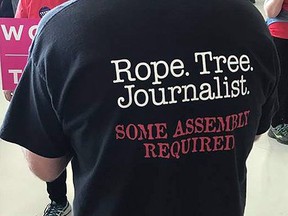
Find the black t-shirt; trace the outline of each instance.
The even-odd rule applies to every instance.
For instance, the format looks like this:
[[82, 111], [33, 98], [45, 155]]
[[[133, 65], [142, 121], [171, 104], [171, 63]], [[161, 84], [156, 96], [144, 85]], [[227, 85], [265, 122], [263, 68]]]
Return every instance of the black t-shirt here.
[[276, 98], [276, 86], [279, 70], [275, 47], [261, 15], [249, 1], [227, 0], [195, 1], [187, 0], [172, 1], [154, 0], [92, 1], [83, 0], [69, 2], [43, 18], [32, 46], [27, 66], [13, 98], [1, 131], [1, 138], [19, 144], [44, 157], [59, 157], [69, 152], [73, 154], [72, 167], [75, 187], [74, 216], [192, 216], [242, 216], [245, 204], [246, 172], [245, 163], [251, 149], [256, 134], [262, 134], [269, 128], [271, 117], [277, 107]]

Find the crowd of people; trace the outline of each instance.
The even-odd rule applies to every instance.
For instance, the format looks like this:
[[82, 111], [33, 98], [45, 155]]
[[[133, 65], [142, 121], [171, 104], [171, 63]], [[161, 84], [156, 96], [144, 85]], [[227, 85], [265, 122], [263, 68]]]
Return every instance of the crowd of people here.
[[246, 202], [246, 161], [256, 138], [268, 131], [268, 136], [288, 146], [288, 96], [285, 91], [288, 78], [288, 64], [286, 60], [286, 46], [288, 38], [288, 0], [265, 0], [264, 9], [268, 18], [266, 24], [258, 10], [253, 6], [254, 0], [173, 1], [151, 0], [98, 1], [80, 0], [22, 0], [16, 1], [0, 0], [0, 16], [14, 18], [41, 18], [36, 35], [32, 43], [23, 75], [15, 91], [5, 89], [4, 96], [10, 103], [0, 133], [2, 139], [22, 146], [31, 171], [46, 183], [50, 201], [42, 216], [72, 216], [72, 209], [66, 195], [66, 165], [71, 162], [75, 190], [73, 216], [106, 216], [127, 215], [152, 216], [156, 215], [179, 216], [183, 215], [208, 216], [212, 215], [243, 216]]

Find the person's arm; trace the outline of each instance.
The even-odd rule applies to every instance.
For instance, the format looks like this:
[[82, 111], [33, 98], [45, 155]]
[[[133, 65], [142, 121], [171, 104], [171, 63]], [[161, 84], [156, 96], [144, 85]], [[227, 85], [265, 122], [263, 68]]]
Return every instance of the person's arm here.
[[15, 18], [29, 18], [28, 15], [27, 8], [27, 4], [26, 0], [19, 0], [15, 14]]
[[281, 11], [284, 0], [266, 0], [264, 3], [264, 8], [265, 14], [268, 16], [266, 17], [272, 18], [276, 17], [280, 12]]
[[56, 158], [49, 158], [43, 157], [32, 152], [26, 149], [23, 149], [24, 154], [27, 161], [30, 169], [35, 175], [41, 179], [46, 182], [51, 182], [55, 180], [63, 171], [64, 170], [71, 159], [71, 158], [72, 157], [67, 155], [62, 157]]

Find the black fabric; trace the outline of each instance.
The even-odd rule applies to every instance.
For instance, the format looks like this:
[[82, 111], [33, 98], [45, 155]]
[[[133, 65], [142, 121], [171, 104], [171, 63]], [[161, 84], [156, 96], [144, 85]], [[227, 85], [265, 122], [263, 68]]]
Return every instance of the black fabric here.
[[274, 116], [272, 120], [272, 126], [275, 127], [281, 124], [288, 124], [288, 96], [287, 92], [288, 74], [288, 60], [287, 62], [288, 56], [288, 40], [279, 38], [273, 37], [279, 56], [281, 69], [281, 73], [278, 86], [278, 87], [279, 109]]
[[12, 5], [11, 0], [0, 0], [0, 17], [14, 17], [14, 13]]
[[48, 14], [42, 19], [32, 46], [28, 64], [17, 88], [1, 130], [1, 138], [19, 144], [44, 157], [60, 157], [69, 152], [74, 156], [72, 162], [75, 196], [73, 210], [75, 216], [121, 216], [125, 215], [150, 216], [182, 216], [186, 215], [201, 216], [219, 215], [224, 216], [243, 216], [246, 194], [246, 160], [252, 147], [255, 135], [263, 133], [269, 128], [272, 116], [277, 108], [277, 86], [279, 71], [278, 59], [274, 44], [262, 16], [249, 1], [227, 0], [200, 1], [182, 0], [176, 1], [152, 0], [96, 1], [83, 0], [70, 2]]
[[66, 183], [67, 173], [66, 168], [62, 173], [57, 179], [52, 182], [46, 182], [47, 187], [47, 191], [49, 195], [50, 200], [53, 201], [54, 201], [58, 204], [66, 204], [67, 200], [67, 195], [66, 197], [67, 192], [67, 188]]

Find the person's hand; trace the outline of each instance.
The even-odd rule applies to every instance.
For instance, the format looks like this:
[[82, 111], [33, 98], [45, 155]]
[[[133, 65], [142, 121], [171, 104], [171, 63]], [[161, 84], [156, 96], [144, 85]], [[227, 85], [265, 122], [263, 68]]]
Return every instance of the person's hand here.
[[4, 90], [4, 94], [5, 98], [7, 101], [11, 101], [12, 97], [13, 97], [14, 91], [10, 90]]

